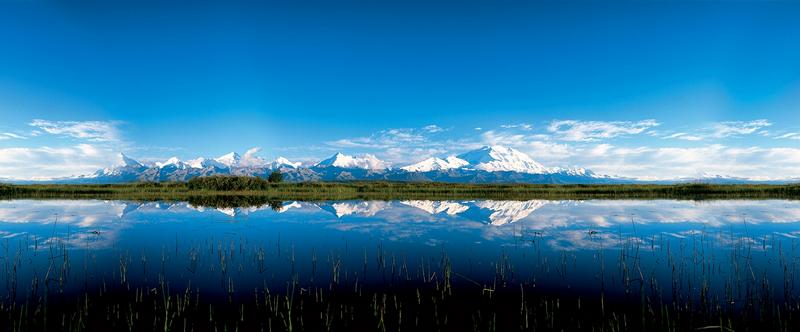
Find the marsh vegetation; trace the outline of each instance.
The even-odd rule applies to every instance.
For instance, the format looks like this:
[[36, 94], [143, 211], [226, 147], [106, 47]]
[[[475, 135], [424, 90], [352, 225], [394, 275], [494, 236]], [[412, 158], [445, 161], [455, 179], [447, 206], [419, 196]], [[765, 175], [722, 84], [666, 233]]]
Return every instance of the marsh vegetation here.
[[[769, 252], [757, 252], [754, 247], [768, 244], [751, 243], [742, 238], [735, 240], [726, 257], [711, 255], [713, 243], [705, 233], [689, 239], [670, 244], [662, 238], [650, 243], [634, 238], [623, 239], [619, 249], [595, 248], [589, 265], [578, 264], [578, 255], [568, 252], [542, 256], [535, 245], [528, 248], [525, 261], [516, 261], [505, 251], [488, 264], [468, 270], [454, 267], [449, 253], [409, 260], [406, 255], [386, 250], [379, 241], [370, 247], [298, 253], [291, 243], [269, 242], [261, 244], [245, 237], [228, 241], [210, 238], [183, 248], [177, 243], [165, 245], [160, 254], [117, 251], [103, 259], [90, 252], [75, 256], [64, 241], [41, 242], [31, 237], [3, 243], [2, 279], [7, 291], [0, 305], [0, 323], [10, 330], [147, 330], [182, 331], [205, 330], [232, 331], [407, 330], [490, 331], [527, 330], [666, 331], [711, 330], [730, 331], [753, 330], [794, 331], [800, 323], [800, 309], [796, 288], [798, 265], [797, 242], [769, 241]], [[774, 257], [774, 269], [782, 271], [783, 281], [774, 285], [768, 276], [771, 272], [753, 267], [754, 254]], [[569, 285], [571, 274], [592, 274], [592, 284]], [[665, 280], [658, 269], [643, 262], [657, 260], [671, 272]], [[44, 262], [28, 274], [24, 265], [34, 261]], [[520, 241], [536, 243], [537, 234], [521, 235]], [[112, 266], [101, 265], [109, 259], [117, 263]]]
[[772, 198], [795, 199], [800, 197], [800, 185], [723, 185], [701, 184], [651, 185], [576, 185], [498, 184], [468, 184], [425, 182], [390, 182], [372, 181], [284, 183], [277, 176], [271, 181], [253, 177], [216, 176], [195, 178], [187, 182], [143, 183], [92, 185], [0, 185], [0, 198], [81, 198], [159, 200], [184, 200], [199, 196], [247, 196], [278, 200], [416, 199], [512, 199], [516, 200], [539, 199], [573, 199], [626, 198], [648, 199], [659, 198], [682, 199], [758, 199]]
[[[759, 202], [739, 211], [736, 202], [701, 203], [613, 201], [576, 205], [568, 202], [524, 205], [518, 202], [335, 202], [323, 203], [271, 202], [262, 210], [241, 208], [250, 213], [238, 215], [182, 204], [81, 201], [12, 201], [0, 205], [4, 233], [0, 245], [0, 325], [14, 331], [50, 330], [279, 331], [390, 331], [402, 330], [485, 331], [584, 330], [607, 331], [734, 331], [755, 330], [795, 331], [800, 324], [800, 232], [796, 227], [797, 204], [786, 201]], [[531, 214], [517, 222], [498, 224], [487, 222], [524, 206], [535, 206], [540, 216]], [[453, 209], [430, 215], [419, 209], [441, 203]], [[559, 221], [568, 210], [577, 221], [563, 225]], [[673, 224], [694, 216], [705, 224]], [[495, 205], [490, 216], [471, 210]], [[602, 220], [587, 222], [593, 214]]]

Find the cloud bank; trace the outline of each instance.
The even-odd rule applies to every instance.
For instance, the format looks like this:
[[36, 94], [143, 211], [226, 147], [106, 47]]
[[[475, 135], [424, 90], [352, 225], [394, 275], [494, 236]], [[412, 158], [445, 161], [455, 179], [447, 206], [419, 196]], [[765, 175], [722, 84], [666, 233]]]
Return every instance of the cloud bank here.
[[39, 119], [35, 119], [29, 125], [38, 128], [47, 133], [57, 135], [62, 135], [68, 137], [100, 142], [120, 141], [119, 131], [117, 127], [119, 123], [114, 121], [51, 121]]
[[[721, 175], [759, 180], [780, 180], [800, 178], [800, 149], [795, 142], [800, 139], [800, 130], [793, 128], [776, 128], [769, 120], [729, 121], [699, 124], [694, 128], [667, 128], [654, 118], [632, 121], [590, 121], [566, 119], [545, 122], [541, 125], [524, 122], [461, 129], [429, 124], [414, 128], [390, 128], [366, 135], [340, 138], [324, 142], [317, 146], [297, 147], [297, 150], [312, 151], [318, 154], [301, 160], [321, 159], [337, 151], [374, 155], [396, 166], [403, 166], [431, 157], [444, 157], [465, 152], [486, 145], [503, 145], [518, 149], [547, 166], [576, 166], [588, 168], [601, 174], [646, 180], [663, 180]], [[36, 129], [28, 135], [16, 130], [0, 133], [0, 141], [7, 146], [0, 149], [0, 178], [29, 179], [43, 179], [88, 174], [115, 163], [119, 152], [126, 147], [117, 121], [54, 121], [35, 119], [28, 124]], [[262, 148], [253, 148], [243, 154], [243, 164], [264, 162], [256, 155]], [[204, 151], [190, 151], [190, 158], [203, 155]], [[47, 138], [47, 144], [33, 144]], [[148, 156], [136, 156], [149, 161]], [[28, 146], [9, 146], [24, 143]]]

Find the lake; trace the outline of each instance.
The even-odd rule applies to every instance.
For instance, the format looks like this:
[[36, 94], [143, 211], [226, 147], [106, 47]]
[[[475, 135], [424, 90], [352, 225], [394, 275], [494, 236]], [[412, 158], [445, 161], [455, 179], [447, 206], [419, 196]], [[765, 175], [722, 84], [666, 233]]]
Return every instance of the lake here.
[[[120, 321], [106, 326], [139, 329], [228, 328], [294, 330], [344, 329], [366, 326], [378, 330], [438, 326], [447, 329], [502, 329], [615, 327], [658, 329], [717, 326], [731, 327], [759, 320], [772, 327], [789, 327], [797, 325], [800, 269], [800, 202], [784, 200], [737, 200], [691, 201], [672, 200], [502, 201], [497, 200], [274, 202], [261, 206], [214, 208], [179, 202], [142, 202], [87, 200], [0, 200], [0, 257], [4, 323], [43, 327], [40, 318], [48, 317], [50, 325], [71, 329], [94, 326], [101, 312]], [[148, 317], [144, 325], [128, 318]]]

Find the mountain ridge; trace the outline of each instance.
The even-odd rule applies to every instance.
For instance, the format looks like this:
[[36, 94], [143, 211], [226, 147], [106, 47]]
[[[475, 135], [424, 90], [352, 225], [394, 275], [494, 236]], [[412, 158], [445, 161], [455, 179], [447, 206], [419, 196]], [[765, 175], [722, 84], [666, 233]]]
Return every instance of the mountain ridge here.
[[788, 183], [792, 181], [755, 181], [739, 178], [716, 175], [705, 178], [677, 178], [673, 180], [645, 181], [598, 174], [589, 169], [578, 167], [546, 167], [522, 152], [508, 147], [493, 145], [446, 157], [432, 157], [416, 163], [397, 168], [371, 154], [353, 156], [339, 152], [319, 162], [305, 166], [300, 162], [293, 162], [283, 156], [271, 161], [246, 153], [243, 157], [234, 151], [215, 158], [200, 157], [186, 161], [173, 157], [161, 162], [142, 163], [120, 152], [113, 167], [101, 169], [91, 174], [43, 181], [6, 181], [14, 183], [85, 183], [89, 184], [108, 183], [186, 181], [197, 176], [226, 175], [268, 177], [275, 170], [282, 172], [286, 181], [294, 182], [313, 181], [350, 181], [355, 180], [429, 182], [476, 183], [585, 184], [601, 184], [628, 183], [659, 184], [700, 182], [717, 184], [734, 183]]

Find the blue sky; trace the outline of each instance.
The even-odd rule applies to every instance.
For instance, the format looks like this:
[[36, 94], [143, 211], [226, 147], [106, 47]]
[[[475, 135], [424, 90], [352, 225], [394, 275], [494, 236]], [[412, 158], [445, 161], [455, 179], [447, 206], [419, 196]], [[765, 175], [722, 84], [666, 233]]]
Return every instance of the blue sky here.
[[171, 157], [213, 156], [260, 147], [260, 156], [315, 160], [339, 151], [374, 154], [399, 165], [432, 155], [443, 156], [486, 144], [501, 144], [518, 148], [548, 166], [579, 165], [610, 174], [647, 178], [708, 173], [762, 178], [800, 177], [800, 45], [800, 3], [794, 2], [535, 2], [429, 2], [401, 1], [255, 3], [169, 2], [13, 2], [0, 4], [0, 177], [41, 178], [83, 173], [113, 162], [118, 151], [146, 160]]

